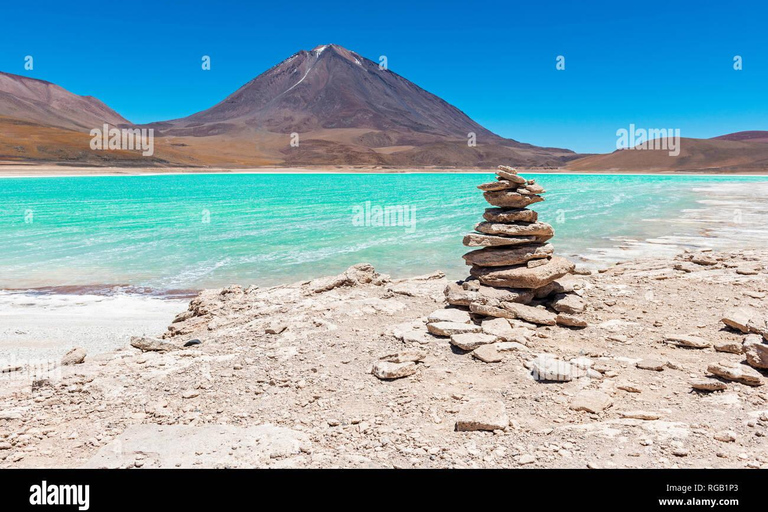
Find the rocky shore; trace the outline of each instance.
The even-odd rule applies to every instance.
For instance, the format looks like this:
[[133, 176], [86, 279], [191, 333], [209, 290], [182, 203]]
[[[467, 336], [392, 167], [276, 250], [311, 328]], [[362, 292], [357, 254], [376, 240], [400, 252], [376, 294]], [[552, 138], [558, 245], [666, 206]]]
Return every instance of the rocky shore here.
[[[118, 351], [94, 356], [74, 350], [62, 365], [31, 380], [19, 369], [3, 368], [0, 396], [0, 467], [419, 467], [554, 467], [595, 468], [728, 467], [765, 468], [768, 464], [768, 403], [765, 308], [768, 289], [768, 251], [686, 253], [672, 259], [657, 258], [615, 265], [598, 274], [568, 276], [570, 301], [583, 305], [581, 328], [515, 318], [491, 318], [447, 302], [456, 287], [439, 273], [396, 281], [365, 265], [356, 265], [340, 275], [271, 288], [237, 287], [204, 291], [156, 338], [138, 337]], [[476, 342], [478, 335], [493, 340], [493, 351]], [[552, 303], [527, 306], [548, 313]]]

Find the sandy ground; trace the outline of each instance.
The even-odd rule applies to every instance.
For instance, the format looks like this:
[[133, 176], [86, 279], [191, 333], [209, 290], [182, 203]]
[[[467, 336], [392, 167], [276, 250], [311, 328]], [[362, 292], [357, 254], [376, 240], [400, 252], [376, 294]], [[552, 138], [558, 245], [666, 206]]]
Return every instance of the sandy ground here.
[[[60, 367], [32, 383], [21, 371], [8, 373], [0, 390], [0, 467], [490, 467], [658, 468], [663, 467], [768, 468], [768, 378], [745, 363], [743, 351], [751, 337], [722, 324], [723, 312], [739, 306], [764, 315], [768, 290], [768, 250], [692, 254], [624, 263], [590, 276], [578, 276], [577, 293], [586, 304], [586, 329], [535, 325], [512, 319], [515, 341], [491, 364], [451, 345], [447, 338], [427, 333], [428, 316], [447, 307], [443, 291], [449, 282], [440, 274], [393, 281], [370, 270], [270, 288], [230, 288], [203, 292], [172, 324], [162, 339], [141, 339], [143, 350], [127, 345], [114, 352], [87, 356], [82, 364]], [[379, 358], [395, 353], [418, 354], [415, 374], [395, 380], [381, 380], [370, 373]], [[563, 363], [573, 375], [568, 382], [540, 382], [532, 375], [530, 362], [543, 355]], [[731, 364], [754, 377], [751, 385], [716, 377], [711, 370], [716, 364]], [[457, 431], [467, 421], [489, 422], [493, 431]], [[694, 335], [701, 348], [683, 348], [669, 338]], [[693, 390], [694, 381], [721, 388], [710, 392]]]
[[[331, 172], [346, 173], [398, 173], [417, 172], [434, 173], [457, 172], [470, 172], [483, 173], [492, 172], [487, 168], [476, 168], [464, 167], [460, 168], [428, 167], [399, 168], [375, 166], [323, 166], [301, 167], [211, 168], [161, 167], [82, 167], [72, 166], [4, 164], [0, 161], [0, 177], [47, 177], [121, 175], [187, 174], [230, 173], [327, 173]], [[562, 173], [579, 174], [579, 173], [560, 168], [519, 168], [520, 172], [551, 173]], [[709, 172], [705, 170], [700, 171], [659, 173], [653, 174], [725, 174], [721, 172]], [[594, 174], [644, 174], [641, 172], [631, 172], [595, 171]], [[752, 175], [763, 175], [762, 170], [745, 174]]]

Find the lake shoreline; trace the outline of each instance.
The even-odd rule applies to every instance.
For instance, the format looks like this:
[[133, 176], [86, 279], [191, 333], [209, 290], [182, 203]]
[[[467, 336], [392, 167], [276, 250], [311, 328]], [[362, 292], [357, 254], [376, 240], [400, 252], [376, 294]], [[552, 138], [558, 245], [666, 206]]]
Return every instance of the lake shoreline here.
[[[235, 168], [153, 167], [87, 167], [47, 165], [5, 165], [0, 163], [0, 178], [67, 177], [141, 176], [176, 175], [243, 174], [420, 174], [467, 173], [488, 174], [492, 169], [476, 167], [455, 168], [447, 167], [413, 167], [385, 168], [373, 166], [318, 166]], [[744, 173], [730, 173], [719, 171], [696, 170], [673, 172], [643, 172], [637, 171], [617, 172], [611, 171], [577, 172], [562, 168], [532, 168], [518, 167], [519, 172], [533, 174], [605, 175], [658, 176], [724, 176], [743, 177], [768, 176], [765, 172], [760, 170]]]
[[[723, 325], [724, 308], [750, 308], [763, 312], [768, 284], [768, 251], [695, 252], [674, 258], [654, 258], [616, 265], [602, 273], [572, 276], [572, 286], [587, 308], [580, 315], [588, 325], [580, 330], [512, 319], [506, 330], [495, 330], [504, 319], [473, 321], [465, 307], [446, 308], [445, 288], [450, 282], [440, 272], [409, 279], [390, 279], [364, 264], [339, 275], [267, 288], [233, 286], [204, 292], [166, 324], [134, 342], [127, 337], [106, 352], [86, 350], [84, 361], [70, 365], [58, 365], [34, 378], [23, 368], [5, 374], [0, 397], [9, 447], [0, 456], [0, 467], [159, 468], [163, 467], [386, 468], [557, 468], [768, 467], [768, 446], [758, 441], [768, 425], [764, 394], [768, 376], [743, 363], [742, 348], [761, 341]], [[461, 350], [429, 323], [500, 333], [494, 360]], [[503, 412], [492, 433], [468, 432], [456, 426], [480, 413], [476, 404], [487, 404]], [[252, 451], [238, 444], [252, 427], [263, 435], [292, 440], [288, 451]], [[557, 382], [540, 382], [530, 368], [543, 358], [555, 359], [569, 375]], [[414, 372], [383, 381], [371, 368], [398, 357]], [[735, 368], [752, 376], [748, 383], [714, 378], [714, 372]], [[429, 319], [464, 314], [463, 324]], [[68, 349], [79, 344], [78, 336], [70, 335]], [[22, 437], [24, 431], [55, 434]], [[695, 391], [693, 386], [709, 386], [715, 391]], [[202, 449], [200, 438], [212, 439]]]

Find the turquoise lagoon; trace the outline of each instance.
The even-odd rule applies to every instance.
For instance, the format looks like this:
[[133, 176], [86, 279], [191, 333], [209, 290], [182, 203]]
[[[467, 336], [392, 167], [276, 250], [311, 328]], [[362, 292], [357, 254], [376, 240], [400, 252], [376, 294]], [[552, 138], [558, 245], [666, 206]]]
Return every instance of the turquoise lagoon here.
[[[443, 270], [452, 278], [465, 277], [463, 235], [472, 230], [487, 205], [476, 185], [492, 178], [492, 174], [405, 173], [401, 174], [229, 174], [29, 178], [0, 178], [0, 289], [115, 289], [157, 293], [241, 284], [273, 285], [338, 273], [354, 263], [367, 262], [396, 278]], [[555, 226], [555, 251], [584, 264], [600, 266], [622, 259], [670, 254], [686, 247], [742, 248], [768, 246], [768, 177], [526, 174], [547, 188], [546, 201], [535, 205], [541, 219]], [[386, 220], [376, 216], [379, 207], [393, 213]]]

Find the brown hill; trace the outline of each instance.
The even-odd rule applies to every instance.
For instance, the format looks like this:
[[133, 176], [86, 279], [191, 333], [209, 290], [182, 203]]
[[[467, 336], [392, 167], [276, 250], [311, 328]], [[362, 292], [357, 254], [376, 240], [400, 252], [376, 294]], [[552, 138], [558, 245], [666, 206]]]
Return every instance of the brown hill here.
[[0, 116], [32, 122], [43, 126], [56, 127], [81, 131], [101, 127], [105, 122], [113, 125], [130, 124], [127, 120], [96, 98], [88, 96], [78, 96], [56, 85], [46, 81], [0, 72]]
[[608, 154], [592, 155], [567, 162], [566, 169], [571, 171], [584, 172], [692, 173], [699, 172], [730, 173], [768, 173], [768, 145], [761, 142], [735, 140], [682, 138], [680, 142], [680, 155], [670, 156], [667, 150], [619, 150]]
[[715, 140], [727, 140], [747, 142], [757, 142], [768, 143], [768, 131], [741, 131], [712, 138]]

